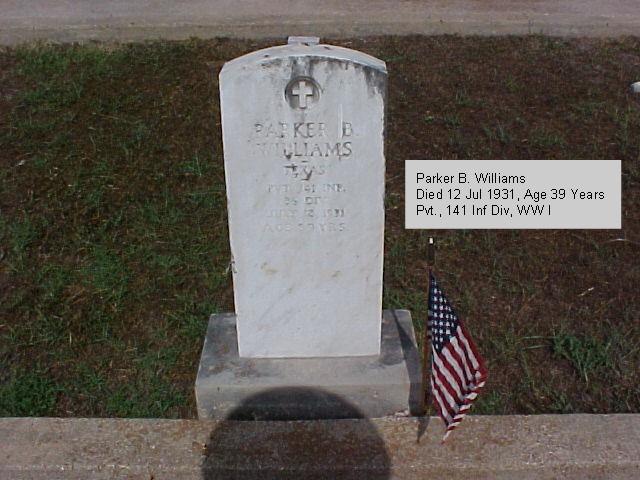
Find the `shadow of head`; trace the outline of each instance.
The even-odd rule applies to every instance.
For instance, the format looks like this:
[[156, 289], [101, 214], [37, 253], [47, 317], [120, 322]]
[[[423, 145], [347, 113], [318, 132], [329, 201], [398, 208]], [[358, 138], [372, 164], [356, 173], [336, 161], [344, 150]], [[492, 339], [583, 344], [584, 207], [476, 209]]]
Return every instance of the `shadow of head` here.
[[[390, 477], [390, 460], [383, 441], [374, 425], [353, 405], [336, 395], [317, 389], [295, 387], [270, 389], [247, 398], [222, 421], [210, 435], [202, 465], [202, 479], [305, 479], [386, 479]], [[319, 418], [332, 418], [335, 420], [315, 420]]]

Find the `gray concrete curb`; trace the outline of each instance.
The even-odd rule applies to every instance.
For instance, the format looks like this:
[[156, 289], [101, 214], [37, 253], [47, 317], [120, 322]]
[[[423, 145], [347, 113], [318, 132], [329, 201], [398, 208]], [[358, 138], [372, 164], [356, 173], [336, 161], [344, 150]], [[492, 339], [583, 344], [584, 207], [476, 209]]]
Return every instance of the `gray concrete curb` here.
[[290, 35], [314, 35], [326, 38], [385, 35], [436, 34], [485, 35], [538, 34], [565, 36], [614, 37], [626, 35], [640, 35], [640, 10], [636, 0], [510, 0], [412, 0], [400, 2], [393, 0], [327, 0], [323, 1], [255, 0], [194, 0], [178, 3], [167, 0], [120, 0], [105, 2], [98, 0], [0, 0], [0, 44], [11, 45], [38, 40], [65, 42], [96, 40], [125, 42], [153, 39], [184, 39], [194, 36], [203, 38], [220, 37], [251, 38], [286, 37]]
[[[133, 478], [139, 479], [254, 478], [359, 478], [537, 479], [548, 478], [581, 479], [640, 479], [640, 415], [577, 415], [502, 416], [469, 416], [445, 445], [440, 444], [443, 428], [439, 419], [396, 418], [291, 422], [229, 422], [184, 420], [72, 419], [50, 418], [0, 418], [0, 478], [17, 479]], [[415, 440], [420, 429], [425, 431], [419, 443]]]

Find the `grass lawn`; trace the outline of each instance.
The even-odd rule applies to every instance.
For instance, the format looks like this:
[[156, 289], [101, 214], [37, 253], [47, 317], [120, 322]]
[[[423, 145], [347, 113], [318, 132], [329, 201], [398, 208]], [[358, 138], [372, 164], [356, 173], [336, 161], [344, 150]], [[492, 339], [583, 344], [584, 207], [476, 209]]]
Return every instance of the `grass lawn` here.
[[[107, 46], [36, 46], [0, 50], [0, 416], [45, 416], [195, 417], [193, 387], [208, 314], [233, 310], [218, 97], [217, 73], [226, 60], [275, 42], [216, 40]], [[420, 333], [426, 320], [426, 232], [403, 230], [403, 165], [405, 159], [588, 159], [623, 159], [623, 229], [619, 231], [438, 231], [439, 278], [487, 359], [491, 378], [473, 411], [487, 413], [640, 412], [640, 97], [629, 94], [629, 83], [640, 80], [640, 40], [561, 40], [542, 37], [469, 38], [449, 37], [389, 37], [335, 42], [385, 59], [390, 74], [387, 151], [386, 241], [384, 307], [411, 309]]]

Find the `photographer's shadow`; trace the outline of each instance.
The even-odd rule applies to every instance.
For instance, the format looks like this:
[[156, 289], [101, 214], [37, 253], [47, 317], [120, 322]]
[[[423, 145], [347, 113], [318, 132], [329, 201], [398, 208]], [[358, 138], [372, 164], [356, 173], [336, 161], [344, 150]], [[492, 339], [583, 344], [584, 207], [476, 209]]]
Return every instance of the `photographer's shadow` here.
[[[270, 389], [248, 398], [228, 415], [225, 421], [219, 423], [208, 439], [202, 466], [202, 478], [206, 480], [213, 479], [369, 479], [380, 480], [390, 478], [390, 459], [382, 439], [373, 423], [366, 419], [357, 408], [334, 394], [312, 388], [293, 387]], [[313, 414], [318, 405], [328, 406], [334, 411], [340, 412], [341, 421], [304, 421], [316, 419]], [[265, 405], [271, 422], [264, 422]], [[279, 421], [294, 417], [303, 421]]]

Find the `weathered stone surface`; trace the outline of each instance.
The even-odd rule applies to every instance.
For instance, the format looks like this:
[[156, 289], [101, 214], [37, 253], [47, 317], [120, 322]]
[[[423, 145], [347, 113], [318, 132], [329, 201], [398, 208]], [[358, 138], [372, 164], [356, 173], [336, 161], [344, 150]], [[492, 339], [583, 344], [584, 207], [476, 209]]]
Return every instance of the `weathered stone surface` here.
[[[440, 444], [443, 431], [440, 419], [398, 418], [288, 422], [240, 422], [228, 421], [20, 418], [0, 418], [0, 479], [110, 479], [119, 478], [153, 480], [306, 478], [353, 479], [514, 479], [526, 480], [560, 478], [567, 480], [640, 479], [640, 415], [622, 415], [469, 416], [445, 445]], [[425, 430], [420, 442], [416, 441], [419, 430]]]
[[220, 74], [220, 95], [229, 219], [230, 241], [234, 264], [233, 279], [240, 356], [253, 358], [302, 357], [336, 357], [378, 355], [380, 350], [384, 214], [384, 108], [387, 76], [384, 62], [357, 51], [309, 42], [274, 47], [250, 53], [225, 64]]
[[210, 320], [196, 382], [196, 395], [199, 418], [215, 418], [283, 420], [302, 419], [379, 417], [410, 409], [418, 414], [421, 386], [421, 367], [410, 314], [407, 310], [384, 311], [382, 334], [382, 350], [380, 356], [335, 358], [255, 359], [242, 358], [238, 356], [234, 315], [213, 315]]

